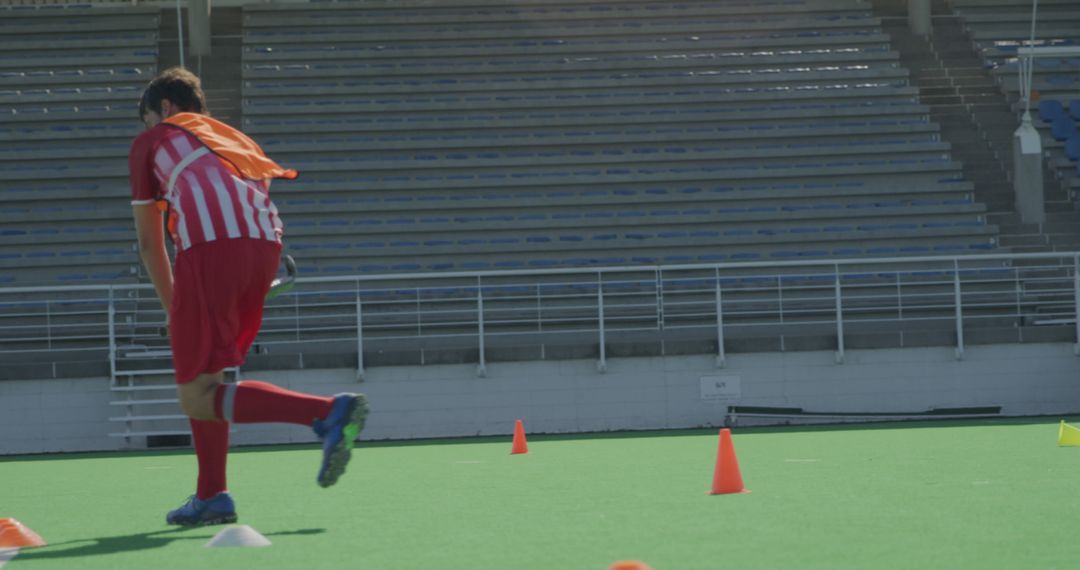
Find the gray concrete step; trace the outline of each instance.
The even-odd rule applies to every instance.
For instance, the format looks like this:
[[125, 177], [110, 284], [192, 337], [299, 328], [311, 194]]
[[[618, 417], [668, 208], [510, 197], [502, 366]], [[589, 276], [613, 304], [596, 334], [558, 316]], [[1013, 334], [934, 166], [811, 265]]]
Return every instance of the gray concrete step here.
[[1076, 211], [1073, 202], [1069, 200], [1046, 200], [1045, 207], [1047, 212], [1069, 212]]
[[[1080, 235], [1074, 234], [1057, 234], [1051, 236], [1050, 244], [1057, 248], [1064, 248], [1068, 250], [1074, 250], [1078, 247], [1080, 247]], [[1056, 249], [1055, 250], [1060, 251], [1060, 249]]]
[[961, 85], [951, 84], [940, 86], [927, 86], [920, 83], [919, 88], [919, 93], [920, 97], [932, 97], [952, 95], [962, 96], [981, 95], [998, 95], [998, 90], [997, 86], [991, 85]]
[[1057, 212], [1047, 215], [1047, 223], [1074, 223], [1079, 230], [1080, 228], [1080, 212], [1074, 211], [1070, 212]]
[[1008, 235], [1003, 233], [999, 238], [999, 245], [1006, 247], [1043, 247], [1049, 245], [1044, 235]]
[[1028, 224], [1023, 224], [1019, 214], [1014, 212], [1007, 213], [995, 213], [986, 215], [987, 222], [992, 224], [997, 225], [1001, 228], [1015, 226], [1024, 226]]
[[921, 97], [919, 99], [921, 103], [929, 105], [958, 105], [981, 104], [997, 101], [1001, 99], [1001, 95], [997, 93], [974, 93], [976, 94], [950, 95], [937, 95]]
[[987, 206], [988, 212], [993, 213], [1001, 212], [1010, 213], [1015, 212], [1015, 204], [1012, 196], [1002, 197], [989, 197], [989, 198], [977, 195], [975, 200]]
[[927, 81], [950, 80], [950, 79], [947, 69], [939, 64], [935, 67], [924, 68], [917, 71], [912, 70], [912, 78], [920, 82]]
[[973, 75], [971, 76], [955, 76], [950, 78], [956, 85], [969, 87], [986, 86], [995, 90], [999, 90], [999, 86], [991, 78], [980, 75]]
[[[1080, 235], [1080, 221], [1076, 220], [1062, 221], [1051, 221], [1049, 220], [1041, 227], [1045, 233], [1059, 235]], [[1056, 214], [1067, 213], [1065, 212], [1053, 212]]]
[[1053, 247], [1049, 245], [1043, 245], [1039, 246], [1015, 246], [1009, 247], [1010, 253], [1042, 253], [1054, 251]]
[[[997, 224], [1002, 235], [1021, 236], [1031, 236], [1029, 235], [1042, 236], [1041, 225], [1033, 223], [1018, 223], [1014, 224]], [[1019, 219], [1019, 214], [1010, 214], [1014, 215]], [[999, 214], [994, 214], [991, 216], [1002, 216]], [[989, 223], [990, 216], [987, 218]]]

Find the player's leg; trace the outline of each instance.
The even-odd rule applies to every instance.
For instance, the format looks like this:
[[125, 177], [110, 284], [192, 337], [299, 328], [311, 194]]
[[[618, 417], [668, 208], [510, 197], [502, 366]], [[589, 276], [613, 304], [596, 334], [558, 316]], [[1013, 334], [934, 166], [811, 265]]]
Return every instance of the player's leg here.
[[271, 384], [255, 380], [246, 380], [231, 384], [224, 384], [217, 387], [214, 400], [216, 416], [230, 422], [246, 423], [282, 422], [310, 426], [324, 442], [324, 452], [317, 479], [322, 487], [333, 485], [344, 471], [350, 458], [354, 441], [364, 425], [369, 410], [364, 394], [340, 394], [331, 398], [293, 391]]
[[323, 455], [317, 478], [318, 485], [328, 487], [336, 483], [339, 477], [343, 474], [350, 459], [355, 440], [364, 427], [369, 410], [366, 397], [362, 394], [342, 394], [335, 397], [331, 411], [327, 417], [313, 425], [314, 432], [323, 440]]
[[[177, 285], [170, 324], [178, 378], [195, 376], [194, 371], [219, 370], [241, 364], [261, 326], [264, 298], [278, 267], [281, 249], [278, 243], [253, 240], [226, 240], [202, 245], [177, 263]], [[354, 439], [362, 428], [368, 411], [366, 400], [362, 395], [344, 394], [334, 397], [315, 396], [252, 380], [223, 385], [220, 375], [210, 379], [199, 373], [193, 382], [181, 382], [181, 405], [189, 416], [198, 420], [222, 420], [239, 423], [283, 422], [311, 426], [324, 442], [324, 453], [318, 476], [319, 485], [331, 486], [343, 471], [350, 457]], [[187, 282], [196, 284], [186, 289], [178, 284], [190, 273]]]
[[229, 422], [248, 423], [282, 422], [310, 426], [323, 441], [324, 451], [317, 478], [318, 483], [324, 487], [332, 486], [344, 471], [350, 459], [354, 441], [363, 427], [369, 410], [365, 395], [348, 393], [330, 397], [319, 396], [290, 390], [271, 384], [255, 380], [245, 380], [232, 384], [223, 384], [217, 388], [214, 401], [216, 416]]
[[223, 419], [214, 412], [214, 395], [224, 382], [224, 371], [220, 371], [198, 374], [193, 380], [178, 385], [178, 393], [180, 406], [186, 415], [195, 420], [210, 421]]
[[[367, 399], [361, 394], [341, 394], [331, 398], [299, 392], [254, 380], [219, 387], [215, 395], [215, 413], [217, 417], [238, 423], [282, 422], [311, 426], [324, 443], [324, 452], [317, 479], [320, 485], [326, 487], [335, 483], [350, 459], [354, 440], [363, 427], [368, 411]], [[235, 339], [235, 353], [247, 354], [261, 326], [266, 292], [278, 269], [281, 251], [280, 244], [247, 240], [235, 240], [228, 247], [237, 249], [227, 256], [233, 271], [239, 271], [243, 278], [233, 277], [232, 282], [244, 283], [244, 293], [229, 302], [237, 329], [229, 332], [229, 338]]]
[[311, 427], [315, 421], [326, 418], [330, 413], [334, 398], [303, 393], [290, 390], [268, 383], [256, 380], [244, 380], [233, 384], [224, 384], [217, 386], [210, 402], [212, 416], [226, 421], [238, 423], [265, 423], [272, 422], [291, 423]]
[[235, 505], [226, 485], [226, 469], [229, 440], [229, 423], [213, 418], [213, 395], [217, 386], [223, 382], [223, 373], [202, 373], [190, 382], [177, 386], [181, 407], [189, 417], [198, 466], [198, 478], [196, 494], [180, 507], [168, 513], [166, 519], [169, 524], [196, 525], [232, 523], [237, 521]]

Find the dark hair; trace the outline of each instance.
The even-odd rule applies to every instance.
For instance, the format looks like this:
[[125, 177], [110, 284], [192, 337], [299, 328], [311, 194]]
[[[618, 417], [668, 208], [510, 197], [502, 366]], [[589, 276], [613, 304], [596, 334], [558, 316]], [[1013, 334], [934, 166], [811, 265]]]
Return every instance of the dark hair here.
[[200, 79], [193, 73], [182, 67], [173, 67], [163, 71], [148, 84], [143, 93], [139, 105], [139, 115], [142, 120], [150, 110], [160, 115], [162, 111], [161, 101], [167, 99], [178, 107], [180, 111], [191, 112], [209, 115]]

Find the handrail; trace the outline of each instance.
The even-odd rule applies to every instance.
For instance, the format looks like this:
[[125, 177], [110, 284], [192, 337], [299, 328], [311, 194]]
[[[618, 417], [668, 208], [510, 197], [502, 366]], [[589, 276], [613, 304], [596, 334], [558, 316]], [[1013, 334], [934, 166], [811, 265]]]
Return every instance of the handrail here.
[[[460, 278], [479, 279], [494, 277], [521, 276], [594, 274], [601, 273], [638, 272], [645, 270], [678, 271], [682, 270], [731, 269], [757, 269], [803, 267], [821, 267], [890, 264], [904, 264], [934, 262], [1005, 261], [1051, 259], [1060, 259], [1068, 257], [1080, 257], [1080, 251], [1068, 252], [1009, 254], [991, 254], [896, 257], [864, 258], [850, 258], [831, 260], [731, 262], [727, 263], [664, 265], [611, 266], [508, 270], [491, 270], [467, 272], [427, 272], [315, 277], [298, 277], [298, 282], [311, 284], [377, 281], [405, 281]], [[138, 284], [49, 286], [31, 287], [0, 287], [0, 294], [103, 291], [152, 290], [152, 284]]]
[[[838, 365], [862, 333], [933, 331], [939, 344], [953, 342], [957, 358], [963, 358], [968, 331], [987, 325], [1007, 330], [1039, 324], [1070, 327], [1080, 339], [1080, 252], [935, 256], [763, 262], [340, 276], [300, 279], [298, 288], [268, 304], [258, 343], [267, 349], [303, 354], [311, 350], [357, 354], [357, 378], [362, 380], [372, 357], [385, 349], [424, 350], [431, 348], [469, 351], [476, 355], [478, 375], [486, 374], [492, 351], [510, 347], [570, 346], [593, 345], [598, 372], [607, 369], [608, 344], [629, 338], [706, 340], [715, 343], [715, 365], [725, 367], [728, 343], [744, 339], [779, 338], [782, 351], [785, 339], [805, 335], [832, 339]], [[126, 370], [148, 351], [168, 353], [168, 341], [158, 331], [165, 317], [152, 297], [134, 292], [153, 290], [149, 283], [83, 286], [0, 288], [0, 356], [32, 364], [73, 358], [108, 363], [111, 371]]]

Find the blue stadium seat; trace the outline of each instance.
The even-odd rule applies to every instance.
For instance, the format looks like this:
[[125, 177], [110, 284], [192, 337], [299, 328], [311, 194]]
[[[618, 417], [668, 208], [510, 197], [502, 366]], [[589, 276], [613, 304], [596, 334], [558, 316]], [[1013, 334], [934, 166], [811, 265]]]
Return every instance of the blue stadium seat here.
[[1080, 161], [1080, 134], [1075, 134], [1067, 140], [1064, 148], [1065, 150], [1065, 155], [1070, 159], [1074, 161]]
[[519, 261], [499, 261], [494, 264], [495, 267], [499, 269], [518, 269], [524, 267], [526, 263]]
[[1051, 125], [1051, 133], [1054, 139], [1058, 141], [1064, 141], [1077, 134], [1077, 125], [1070, 117], [1063, 115], [1055, 119]]
[[1064, 115], [1064, 108], [1061, 102], [1056, 100], [1041, 100], [1039, 103], [1038, 110], [1040, 118], [1045, 122], [1050, 123]]

